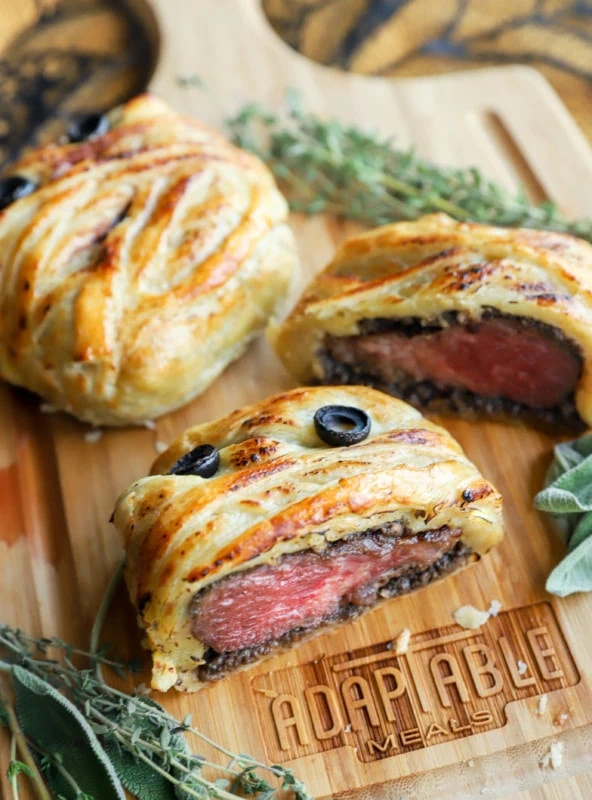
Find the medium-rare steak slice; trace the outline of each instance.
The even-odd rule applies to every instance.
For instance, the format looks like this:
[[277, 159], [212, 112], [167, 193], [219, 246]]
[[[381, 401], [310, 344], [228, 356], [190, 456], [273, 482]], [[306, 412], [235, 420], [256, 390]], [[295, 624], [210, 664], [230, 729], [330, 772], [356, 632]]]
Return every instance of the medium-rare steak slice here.
[[197, 671], [202, 680], [217, 679], [236, 666], [248, 663], [277, 648], [296, 643], [317, 629], [356, 617], [381, 601], [418, 588], [469, 562], [470, 550], [459, 542], [462, 530], [445, 527], [413, 534], [402, 530], [402, 524], [394, 523], [382, 528], [348, 536], [318, 552], [308, 550], [282, 556], [274, 566], [266, 564], [232, 575], [207, 587], [194, 598], [192, 630], [196, 638], [209, 647], [204, 656], [206, 663]]
[[341, 384], [366, 384], [390, 393], [416, 406], [434, 411], [450, 411], [467, 414], [476, 411], [526, 417], [549, 424], [563, 424], [575, 428], [583, 425], [574, 405], [574, 393], [583, 367], [579, 349], [560, 330], [531, 319], [503, 315], [487, 310], [477, 322], [457, 320], [457, 315], [448, 315], [444, 324], [434, 320], [422, 326], [420, 320], [365, 320], [360, 323], [361, 335], [348, 337], [327, 336], [319, 358], [323, 368], [323, 382]]
[[346, 241], [325, 271], [313, 281], [288, 319], [275, 334], [275, 345], [287, 368], [304, 382], [366, 384], [398, 396], [419, 407], [437, 411], [518, 416], [552, 425], [560, 424], [575, 428], [592, 425], [592, 245], [569, 236], [543, 231], [495, 228], [456, 222], [443, 215], [433, 215], [414, 222], [389, 225]]
[[126, 581], [153, 656], [153, 687], [164, 691], [172, 686], [187, 692], [355, 617], [397, 595], [425, 585], [482, 557], [502, 536], [501, 499], [448, 434], [405, 403], [366, 387], [299, 388], [189, 430], [156, 461], [152, 474], [134, 483], [117, 503], [113, 518], [126, 546]]

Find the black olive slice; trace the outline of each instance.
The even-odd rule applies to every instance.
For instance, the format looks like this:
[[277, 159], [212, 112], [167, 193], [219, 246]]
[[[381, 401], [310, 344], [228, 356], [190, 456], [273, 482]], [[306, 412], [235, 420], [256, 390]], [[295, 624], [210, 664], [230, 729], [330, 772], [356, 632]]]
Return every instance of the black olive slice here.
[[13, 175], [0, 180], [0, 211], [17, 200], [25, 197], [35, 191], [37, 185], [30, 179], [26, 177], [18, 175]]
[[203, 478], [210, 478], [217, 472], [220, 462], [219, 450], [211, 445], [207, 444], [203, 444], [195, 448], [188, 453], [182, 456], [170, 469], [167, 474], [186, 475], [197, 475]]
[[76, 119], [70, 124], [67, 130], [67, 138], [70, 143], [81, 142], [91, 138], [99, 136], [107, 132], [110, 126], [108, 118], [104, 114], [94, 113]]
[[314, 416], [314, 423], [317, 434], [326, 443], [333, 446], [349, 446], [363, 441], [369, 434], [371, 426], [371, 420], [368, 414], [359, 408], [336, 405], [328, 405], [317, 410]]

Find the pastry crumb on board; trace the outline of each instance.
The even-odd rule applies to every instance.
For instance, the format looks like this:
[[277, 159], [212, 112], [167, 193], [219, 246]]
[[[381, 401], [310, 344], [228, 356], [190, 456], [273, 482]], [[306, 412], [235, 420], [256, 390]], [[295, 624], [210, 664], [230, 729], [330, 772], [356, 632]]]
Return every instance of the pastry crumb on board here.
[[93, 444], [97, 442], [101, 439], [103, 435], [103, 431], [100, 429], [97, 429], [86, 432], [84, 435], [84, 440], [88, 443]]
[[544, 769], [549, 767], [556, 770], [562, 765], [565, 747], [563, 742], [552, 742], [548, 751], [543, 755], [539, 762]]
[[490, 616], [488, 612], [480, 610], [470, 605], [460, 606], [454, 613], [453, 617], [456, 623], [460, 626], [466, 629], [475, 629], [479, 628], [486, 623]]
[[401, 655], [405, 654], [408, 650], [411, 634], [409, 629], [405, 628], [400, 634], [396, 640], [395, 645], [395, 655]]

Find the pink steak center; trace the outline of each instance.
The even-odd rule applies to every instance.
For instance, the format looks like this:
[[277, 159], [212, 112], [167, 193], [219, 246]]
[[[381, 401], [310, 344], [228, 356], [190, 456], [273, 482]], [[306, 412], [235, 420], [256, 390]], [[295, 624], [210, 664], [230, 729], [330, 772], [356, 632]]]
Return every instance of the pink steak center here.
[[514, 321], [493, 318], [471, 326], [454, 325], [436, 332], [422, 333], [410, 337], [396, 331], [336, 339], [332, 342], [332, 356], [343, 363], [368, 365], [372, 374], [378, 374], [384, 382], [398, 382], [402, 372], [415, 381], [427, 381], [468, 390], [482, 396], [506, 398], [533, 408], [552, 408], [560, 405], [573, 390], [579, 377], [580, 367], [579, 359], [571, 347], [534, 328], [528, 329]]
[[429, 566], [453, 546], [460, 536], [460, 530], [444, 528], [418, 535], [391, 536], [374, 533], [358, 534], [345, 541], [329, 546], [321, 554], [310, 551], [283, 556], [275, 565], [263, 565], [235, 574], [212, 585], [196, 596], [193, 607], [193, 635], [220, 654], [269, 642], [296, 628], [316, 626], [338, 612], [341, 604], [370, 605], [376, 601], [378, 589], [391, 577], [411, 567], [422, 569]]

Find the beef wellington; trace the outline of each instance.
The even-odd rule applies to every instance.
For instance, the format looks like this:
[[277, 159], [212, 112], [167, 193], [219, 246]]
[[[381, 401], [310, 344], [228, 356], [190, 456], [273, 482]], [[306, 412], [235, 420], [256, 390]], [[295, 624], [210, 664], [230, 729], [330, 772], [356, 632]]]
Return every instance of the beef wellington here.
[[220, 134], [178, 113], [154, 96], [145, 93], [104, 115], [93, 114], [73, 121], [65, 139], [28, 150], [0, 181], [0, 378], [39, 394], [51, 405], [95, 425], [136, 425], [180, 407], [202, 393], [267, 325], [270, 318], [280, 312], [299, 266], [295, 241], [287, 223], [287, 205], [267, 167], [256, 157], [231, 145]]
[[430, 411], [526, 417], [531, 422], [579, 428], [592, 425], [592, 245], [564, 234], [526, 229], [507, 229], [457, 222], [441, 213], [415, 221], [388, 225], [351, 238], [342, 245], [331, 264], [309, 286], [286, 322], [271, 335], [285, 365], [302, 383], [363, 384], [378, 388]]
[[118, 500], [113, 520], [123, 539], [127, 555], [126, 581], [153, 656], [152, 688], [191, 691], [355, 617], [372, 607], [427, 584], [475, 561], [500, 541], [502, 534], [501, 497], [466, 457], [452, 436], [407, 404], [369, 388], [345, 386], [296, 389], [190, 429], [155, 462], [151, 475], [135, 482]]

